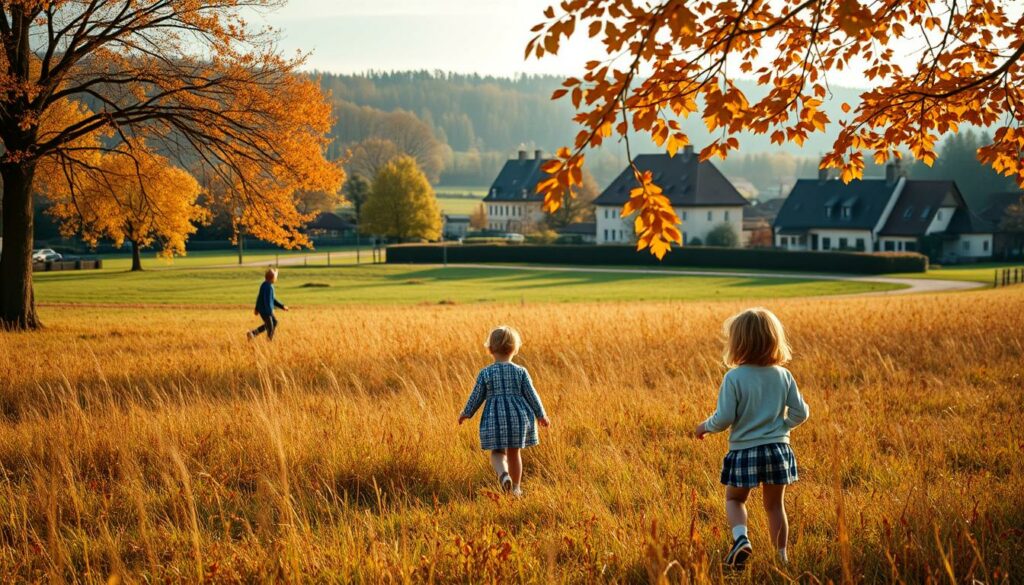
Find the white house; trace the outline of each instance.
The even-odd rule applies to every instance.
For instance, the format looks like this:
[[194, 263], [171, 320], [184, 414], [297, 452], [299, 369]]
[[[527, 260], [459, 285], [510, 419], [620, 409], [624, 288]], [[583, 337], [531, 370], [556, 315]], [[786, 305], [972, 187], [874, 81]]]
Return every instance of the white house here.
[[[739, 240], [743, 227], [743, 209], [749, 203], [718, 170], [711, 162], [699, 160], [690, 145], [672, 158], [667, 154], [638, 155], [633, 161], [641, 172], [651, 171], [654, 181], [668, 197], [680, 219], [684, 245], [698, 240], [703, 243], [712, 229], [723, 224], [729, 225]], [[632, 167], [628, 167], [595, 199], [596, 239], [597, 244], [619, 244], [636, 242], [632, 217], [621, 218], [621, 209], [628, 200], [630, 192], [637, 184]]]
[[839, 250], [900, 252], [917, 251], [948, 261], [989, 257], [992, 253], [992, 227], [973, 214], [953, 181], [906, 179], [897, 163], [889, 163], [885, 179], [864, 179], [845, 184], [831, 176], [827, 170], [820, 171], [818, 180], [798, 180], [776, 217], [773, 228], [776, 247], [793, 250]]
[[532, 159], [528, 158], [526, 150], [520, 150], [517, 157], [507, 161], [493, 183], [483, 201], [486, 207], [488, 222], [488, 229], [498, 231], [520, 233], [531, 231], [544, 221], [544, 213], [542, 209], [543, 197], [536, 193], [536, 184], [549, 176], [540, 167], [549, 159], [544, 159], [542, 151], [536, 150]]

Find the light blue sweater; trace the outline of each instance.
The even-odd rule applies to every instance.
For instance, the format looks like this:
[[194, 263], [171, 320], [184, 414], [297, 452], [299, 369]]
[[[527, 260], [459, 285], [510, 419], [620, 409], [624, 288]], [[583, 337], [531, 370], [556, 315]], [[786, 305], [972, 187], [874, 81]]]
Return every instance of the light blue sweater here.
[[788, 443], [790, 431], [808, 418], [809, 410], [799, 391], [791, 373], [786, 368], [779, 366], [765, 367], [742, 365], [727, 372], [720, 387], [716, 411], [705, 422], [705, 429], [710, 433], [722, 432], [731, 427], [729, 442], [730, 450], [737, 450], [775, 443]]

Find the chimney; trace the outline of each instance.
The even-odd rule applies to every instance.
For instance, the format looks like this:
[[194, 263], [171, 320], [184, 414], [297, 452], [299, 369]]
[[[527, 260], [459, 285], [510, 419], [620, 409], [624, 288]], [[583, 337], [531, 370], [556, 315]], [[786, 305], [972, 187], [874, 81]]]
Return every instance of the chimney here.
[[527, 156], [527, 151], [525, 150], [519, 150], [518, 153], [518, 160], [526, 160]]
[[895, 159], [886, 165], [886, 184], [892, 186], [903, 176], [903, 171], [899, 159]]
[[537, 148], [534, 152], [534, 156], [536, 160], [541, 160], [543, 157], [543, 150]]
[[819, 168], [818, 173], [818, 177], [819, 183], [824, 183], [828, 181], [830, 177], [831, 172], [831, 168]]
[[694, 148], [692, 144], [688, 144], [684, 146], [683, 155], [684, 153], [684, 160], [688, 160], [694, 153]]

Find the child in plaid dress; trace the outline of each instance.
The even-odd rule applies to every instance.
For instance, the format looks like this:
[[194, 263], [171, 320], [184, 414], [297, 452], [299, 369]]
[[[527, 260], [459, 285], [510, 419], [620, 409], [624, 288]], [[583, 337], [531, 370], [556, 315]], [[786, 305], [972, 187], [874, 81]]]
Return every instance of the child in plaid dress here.
[[511, 362], [521, 347], [521, 339], [517, 331], [511, 327], [501, 326], [491, 332], [485, 345], [493, 356], [494, 362], [480, 371], [471, 394], [458, 420], [460, 425], [472, 417], [483, 403], [484, 407], [480, 422], [480, 440], [482, 449], [491, 451], [491, 463], [503, 490], [521, 496], [522, 461], [521, 449], [539, 444], [536, 422], [547, 428], [549, 422], [539, 396], [534, 388], [528, 370]]
[[731, 428], [729, 451], [724, 460], [720, 481], [726, 486], [726, 514], [732, 529], [734, 544], [725, 560], [727, 565], [740, 570], [753, 552], [747, 533], [746, 501], [752, 488], [763, 485], [763, 500], [771, 536], [781, 562], [787, 563], [788, 520], [784, 505], [785, 486], [798, 480], [796, 458], [789, 444], [790, 431], [808, 418], [809, 411], [790, 372], [781, 366], [791, 360], [791, 351], [781, 323], [775, 315], [763, 308], [754, 308], [742, 312], [726, 321], [725, 330], [728, 337], [724, 360], [731, 369], [725, 376], [720, 389], [716, 411], [695, 429], [697, 439]]

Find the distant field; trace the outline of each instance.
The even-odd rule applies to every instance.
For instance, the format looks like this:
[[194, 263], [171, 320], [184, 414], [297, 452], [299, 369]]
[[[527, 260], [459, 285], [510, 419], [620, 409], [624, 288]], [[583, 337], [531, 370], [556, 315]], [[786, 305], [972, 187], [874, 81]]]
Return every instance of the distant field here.
[[980, 282], [992, 285], [995, 271], [1002, 268], [1024, 267], [1024, 261], [1016, 263], [982, 263], [976, 264], [943, 266], [931, 269], [926, 273], [893, 274], [888, 276], [907, 278], [930, 278], [952, 280], [959, 280]]
[[439, 186], [435, 190], [439, 204], [443, 212], [447, 213], [467, 215], [477, 208], [483, 198], [487, 194], [489, 187], [485, 186], [473, 186], [469, 187], [451, 186]]
[[[546, 271], [542, 268], [518, 271], [457, 267], [424, 267], [404, 265], [347, 266], [343, 267], [282, 266], [278, 294], [287, 304], [306, 305], [369, 303], [433, 303], [625, 301], [772, 298], [862, 293], [891, 290], [899, 286], [865, 282], [811, 281], [797, 277], [784, 279], [751, 277], [630, 274]], [[202, 268], [134, 273], [111, 270], [36, 274], [36, 296], [41, 302], [98, 303], [250, 304], [262, 279], [263, 266], [235, 268]]]

